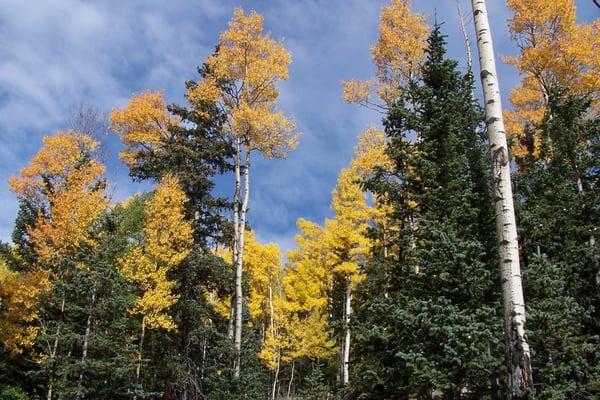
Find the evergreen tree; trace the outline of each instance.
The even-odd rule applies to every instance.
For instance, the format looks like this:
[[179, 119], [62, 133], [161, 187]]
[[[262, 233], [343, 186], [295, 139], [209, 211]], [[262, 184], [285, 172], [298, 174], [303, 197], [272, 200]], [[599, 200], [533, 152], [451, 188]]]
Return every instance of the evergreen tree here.
[[581, 398], [596, 398], [600, 392], [599, 345], [600, 320], [598, 290], [598, 251], [595, 244], [600, 218], [600, 191], [598, 166], [600, 162], [600, 119], [585, 119], [590, 105], [588, 100], [573, 95], [562, 88], [556, 87], [550, 91], [547, 114], [538, 126], [530, 126], [521, 144], [526, 151], [519, 161], [522, 167], [517, 176], [516, 185], [519, 202], [518, 215], [520, 222], [526, 287], [528, 299], [529, 328], [532, 344], [534, 381], [539, 398], [546, 399]]
[[[390, 224], [400, 227], [389, 239], [394, 248], [386, 258], [382, 251], [375, 251], [376, 258], [366, 266], [367, 279], [360, 289], [357, 297], [355, 357], [357, 361], [353, 373], [357, 388], [375, 398], [429, 398], [436, 392], [446, 399], [461, 398], [468, 395], [480, 398], [489, 395], [491, 372], [501, 364], [497, 352], [501, 344], [502, 323], [494, 237], [493, 215], [481, 110], [472, 97], [472, 75], [458, 73], [456, 61], [445, 59], [444, 39], [437, 25], [431, 33], [421, 81], [412, 81], [399, 98], [384, 122], [390, 142], [387, 152], [395, 163], [390, 174], [381, 170], [365, 185], [377, 195], [388, 198], [394, 209]], [[379, 227], [375, 227], [373, 234], [380, 238]]]

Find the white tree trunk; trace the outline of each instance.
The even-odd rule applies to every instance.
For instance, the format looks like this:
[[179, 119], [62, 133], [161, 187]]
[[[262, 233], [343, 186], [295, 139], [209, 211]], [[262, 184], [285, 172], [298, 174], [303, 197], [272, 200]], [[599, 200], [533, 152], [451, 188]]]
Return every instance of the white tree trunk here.
[[525, 307], [522, 286], [516, 225], [511, 184], [509, 155], [503, 121], [501, 100], [496, 70], [493, 46], [485, 0], [472, 0], [472, 4], [479, 55], [481, 76], [485, 105], [486, 122], [490, 146], [493, 172], [496, 219], [503, 297], [507, 349], [509, 398], [516, 399], [524, 398], [532, 390], [532, 380], [530, 352], [525, 331]]
[[[137, 385], [139, 382], [141, 371], [142, 358], [143, 346], [145, 335], [145, 317], [142, 318], [141, 330], [139, 348], [138, 353], [138, 357], [136, 371], [136, 379], [135, 381]], [[137, 394], [132, 399], [137, 400]]]
[[[242, 152], [241, 140], [237, 137], [235, 148], [236, 152], [235, 161], [235, 188], [233, 202], [233, 218], [234, 232], [233, 255], [233, 264], [234, 268], [237, 268], [239, 255], [238, 252], [240, 240], [239, 233], [239, 211], [241, 207], [241, 150]], [[234, 340], [234, 335], [237, 310], [237, 297], [238, 299], [237, 287], [235, 287], [234, 295], [232, 298], [231, 307], [230, 324], [228, 330], [228, 337], [232, 340]], [[236, 281], [233, 285], [237, 284], [237, 273], [236, 276]]]
[[351, 308], [352, 294], [351, 289], [350, 278], [348, 278], [347, 282], [345, 298], [344, 323], [345, 334], [344, 338], [342, 354], [342, 384], [346, 386], [349, 382], [349, 365], [350, 345], [351, 333], [349, 324], [350, 322]]
[[[82, 348], [81, 369], [79, 377], [77, 393], [77, 399], [81, 398], [82, 392], [81, 394], [84, 372], [85, 364], [87, 356], [89, 344], [89, 339], [91, 332], [92, 314], [91, 316], [91, 310], [87, 317], [86, 326]], [[91, 296], [90, 307], [94, 307], [96, 298], [95, 295], [95, 289], [94, 289]]]
[[244, 179], [243, 186], [243, 199], [239, 213], [239, 224], [237, 227], [237, 257], [235, 261], [236, 269], [236, 278], [235, 287], [236, 291], [235, 320], [234, 346], [236, 353], [236, 358], [234, 371], [234, 375], [236, 379], [240, 377], [241, 361], [242, 320], [243, 308], [243, 298], [242, 287], [243, 267], [244, 241], [246, 220], [249, 200], [250, 180], [250, 148], [246, 144], [245, 153], [245, 157], [243, 175]]

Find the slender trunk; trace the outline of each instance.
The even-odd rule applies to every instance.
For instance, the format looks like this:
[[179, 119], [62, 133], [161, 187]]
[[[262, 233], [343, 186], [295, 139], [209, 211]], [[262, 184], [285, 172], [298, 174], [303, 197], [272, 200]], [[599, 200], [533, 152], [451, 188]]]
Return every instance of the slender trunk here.
[[[234, 268], [237, 268], [239, 255], [240, 240], [239, 233], [240, 235], [239, 226], [239, 212], [241, 207], [240, 203], [241, 195], [241, 155], [242, 147], [240, 138], [237, 137], [235, 147], [236, 152], [235, 161], [235, 188], [233, 202], [233, 218], [234, 232], [233, 255], [233, 264]], [[236, 286], [234, 294], [232, 298], [230, 322], [228, 329], [228, 337], [232, 340], [234, 339], [235, 323], [236, 321], [238, 294]], [[236, 274], [236, 284], [237, 286], [237, 272]]]
[[275, 400], [276, 396], [277, 389], [278, 379], [280, 368], [280, 362], [281, 356], [279, 353], [277, 359], [277, 364], [276, 368], [272, 387], [272, 391], [271, 400]]
[[506, 338], [506, 357], [508, 365], [508, 397], [514, 399], [520, 399], [530, 395], [533, 389], [530, 352], [525, 329], [525, 308], [520, 269], [518, 243], [511, 184], [509, 155], [504, 127], [500, 94], [496, 71], [494, 53], [485, 0], [472, 0], [472, 4], [479, 54], [481, 75], [485, 106], [486, 123], [490, 146], [493, 172], [497, 233], [502, 284]]
[[[143, 347], [145, 334], [145, 317], [143, 317], [142, 320], [140, 339], [138, 354], [138, 360], [136, 370], [136, 387], [138, 383], [139, 383], [141, 370], [142, 358]], [[137, 394], [135, 395], [134, 396], [134, 400], [138, 399], [137, 398]]]
[[465, 44], [466, 50], [467, 63], [468, 71], [472, 71], [472, 57], [471, 42], [469, 38], [464, 20], [464, 16], [461, 9], [459, 0], [456, 0], [456, 5], [460, 23], [461, 30]]
[[236, 266], [236, 306], [235, 327], [234, 346], [236, 353], [236, 358], [234, 375], [236, 379], [240, 377], [241, 361], [242, 320], [243, 306], [242, 279], [243, 269], [244, 240], [246, 220], [249, 200], [250, 180], [250, 148], [246, 143], [245, 150], [245, 158], [243, 176], [244, 174], [243, 200], [241, 206], [239, 218], [238, 235], [239, 239], [238, 244]]
[[[92, 316], [90, 308], [87, 319], [86, 326], [82, 348], [81, 369], [79, 377], [77, 393], [76, 399], [81, 398], [82, 385], [84, 373], [85, 364], [87, 356], [89, 343], [89, 339], [91, 332]], [[90, 304], [92, 309], [94, 305], [96, 300], [95, 288], [92, 292]]]
[[232, 296], [230, 304], [230, 314], [228, 324], [228, 338], [233, 341], [234, 333], [235, 311], [235, 300], [236, 296]]
[[349, 382], [349, 365], [350, 345], [351, 333], [349, 323], [350, 325], [351, 305], [352, 297], [350, 279], [348, 277], [347, 282], [345, 298], [344, 323], [345, 334], [343, 347], [342, 362], [342, 384], [346, 386]]
[[290, 398], [292, 385], [294, 377], [295, 363], [295, 361], [293, 361], [292, 364], [291, 375], [290, 380], [288, 386], [287, 395], [287, 399], [289, 400]]
[[[62, 324], [62, 320], [64, 316], [66, 298], [65, 300], [65, 294], [63, 293], [61, 304], [61, 312], [60, 321], [59, 321], [54, 339], [53, 345], [51, 349], [49, 357], [51, 362], [55, 359], [57, 353], [59, 342], [59, 338], [61, 330]], [[51, 369], [51, 374], [49, 378], [48, 388], [47, 395], [47, 400], [51, 400], [53, 395], [54, 373], [54, 364]]]

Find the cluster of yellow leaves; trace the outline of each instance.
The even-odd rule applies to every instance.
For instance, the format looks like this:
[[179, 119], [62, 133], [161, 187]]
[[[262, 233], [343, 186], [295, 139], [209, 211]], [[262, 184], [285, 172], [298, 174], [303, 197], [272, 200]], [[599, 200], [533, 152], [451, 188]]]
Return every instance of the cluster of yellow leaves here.
[[98, 144], [87, 135], [68, 131], [45, 137], [43, 148], [32, 158], [28, 167], [22, 169], [20, 176], [11, 178], [9, 182], [11, 190], [22, 200], [27, 200], [42, 208], [45, 212], [38, 214], [35, 228], [28, 230], [32, 243], [42, 262], [46, 263], [66, 256], [71, 251], [82, 245], [94, 246], [94, 242], [90, 235], [90, 229], [99, 216], [106, 208], [108, 203], [101, 178], [105, 171], [104, 166], [91, 157]]
[[169, 114], [165, 104], [163, 93], [147, 91], [137, 94], [132, 97], [124, 108], [113, 110], [110, 115], [110, 128], [121, 136], [121, 140], [126, 145], [126, 150], [120, 153], [120, 158], [129, 165], [134, 164], [140, 152], [145, 151], [158, 151], [162, 142], [170, 136], [169, 127], [179, 125], [180, 120]]
[[[507, 57], [506, 61], [516, 67], [522, 75], [521, 85], [513, 90], [509, 98], [515, 110], [506, 113], [507, 132], [519, 139], [523, 136], [526, 123], [534, 124], [539, 123], [544, 115], [550, 89], [557, 84], [562, 85], [576, 94], [588, 96], [593, 100], [596, 113], [600, 96], [600, 19], [591, 24], [583, 23], [577, 25], [575, 4], [574, 0], [558, 0], [550, 2], [539, 0], [525, 2], [517, 0], [508, 0], [508, 6], [515, 12], [509, 23], [510, 33], [519, 45], [521, 51], [519, 57]], [[514, 149], [515, 155], [520, 156], [525, 155], [527, 151], [516, 139]], [[535, 136], [535, 142], [538, 147], [541, 139]], [[538, 156], [537, 148], [533, 154]]]
[[2, 260], [0, 260], [0, 343], [13, 356], [20, 354], [23, 350], [32, 346], [40, 330], [35, 322], [39, 316], [39, 304], [40, 296], [50, 290], [50, 283], [47, 272], [39, 269], [19, 273], [10, 270]]
[[187, 200], [175, 176], [165, 175], [156, 189], [154, 196], [145, 207], [144, 242], [132, 246], [119, 263], [121, 272], [126, 279], [136, 284], [141, 294], [131, 312], [142, 316], [148, 328], [160, 328], [173, 331], [176, 327], [172, 319], [166, 312], [177, 300], [178, 296], [173, 293], [175, 282], [168, 280], [167, 274], [184, 260], [191, 250], [193, 240], [191, 226], [184, 218], [184, 205]]
[[287, 315], [286, 329], [287, 345], [288, 352], [283, 359], [288, 360], [304, 357], [326, 359], [332, 357], [336, 351], [336, 346], [333, 340], [328, 323], [327, 307], [328, 303], [328, 289], [331, 283], [331, 274], [326, 266], [330, 251], [324, 245], [324, 231], [319, 225], [299, 218], [297, 222], [300, 233], [296, 238], [297, 250], [288, 251], [288, 258], [289, 262], [283, 282], [285, 300], [282, 305], [284, 311]]
[[245, 140], [247, 140], [252, 150], [257, 150], [267, 158], [285, 158], [287, 154], [297, 146], [298, 142], [298, 135], [294, 134], [295, 125], [293, 120], [285, 116], [282, 112], [275, 111], [272, 103], [262, 104], [258, 104], [253, 107], [244, 101], [242, 101], [239, 107], [232, 111], [232, 126], [234, 132], [245, 132]]
[[244, 261], [251, 280], [250, 295], [248, 306], [250, 316], [255, 319], [268, 319], [271, 315], [271, 309], [274, 299], [280, 293], [282, 275], [281, 262], [282, 256], [278, 247], [275, 243], [263, 244], [257, 242], [252, 231], [247, 231], [245, 238], [245, 252], [246, 256]]
[[392, 0], [390, 5], [382, 7], [379, 29], [380, 33], [378, 42], [371, 49], [373, 60], [377, 69], [375, 81], [360, 81], [352, 80], [344, 82], [344, 101], [366, 105], [374, 91], [386, 106], [390, 106], [399, 94], [399, 88], [418, 75], [424, 57], [429, 29], [424, 15], [411, 13], [409, 0]]
[[[48, 192], [59, 190], [66, 185], [66, 180], [79, 165], [96, 150], [98, 143], [89, 136], [83, 133], [77, 133], [70, 130], [64, 132], [59, 132], [53, 135], [44, 137], [42, 148], [31, 158], [29, 166], [21, 169], [19, 176], [9, 178], [9, 188], [19, 199], [29, 201], [40, 207], [48, 207]], [[103, 174], [104, 169], [96, 160], [90, 160], [87, 166], [88, 174], [97, 177]]]
[[263, 16], [253, 11], [246, 16], [241, 8], [236, 8], [228, 29], [220, 35], [217, 52], [205, 59], [208, 73], [203, 79], [191, 87], [186, 95], [192, 104], [200, 105], [208, 102], [217, 104], [228, 118], [227, 126], [231, 135], [240, 139], [251, 148], [259, 151], [268, 158], [276, 157], [282, 158], [297, 145], [298, 136], [295, 132], [295, 124], [291, 118], [276, 110], [276, 102], [279, 92], [276, 86], [276, 81], [288, 79], [288, 67], [291, 61], [291, 56], [282, 43], [274, 40], [267, 34], [263, 33]]

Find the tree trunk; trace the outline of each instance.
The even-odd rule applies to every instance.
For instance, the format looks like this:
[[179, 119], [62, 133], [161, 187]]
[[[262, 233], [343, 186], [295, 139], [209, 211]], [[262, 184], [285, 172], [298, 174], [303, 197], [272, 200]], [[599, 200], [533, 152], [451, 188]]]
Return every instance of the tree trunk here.
[[501, 100], [496, 70], [493, 46], [485, 0], [472, 0], [472, 4], [479, 55], [482, 84], [485, 104], [486, 123], [490, 146], [493, 172], [496, 222], [502, 284], [506, 338], [506, 352], [508, 367], [508, 397], [514, 399], [522, 399], [532, 392], [532, 378], [530, 352], [525, 331], [525, 308], [519, 261], [519, 253], [511, 183], [509, 155], [503, 121]]
[[[90, 309], [87, 319], [86, 326], [82, 348], [81, 369], [79, 377], [77, 393], [76, 399], [81, 398], [82, 392], [81, 394], [84, 372], [84, 368], [87, 356], [89, 343], [89, 339], [91, 332], [92, 315]], [[91, 300], [90, 302], [92, 308], [95, 304], [96, 298], [95, 289], [94, 289], [91, 296]]]
[[250, 148], [246, 143], [245, 150], [245, 158], [243, 176], [244, 176], [243, 199], [239, 213], [239, 224], [237, 230], [237, 234], [239, 239], [237, 243], [236, 276], [236, 306], [235, 325], [234, 346], [236, 353], [234, 376], [236, 379], [240, 377], [241, 361], [242, 320], [243, 308], [242, 277], [243, 271], [244, 238], [247, 213], [249, 200], [250, 170]]
[[350, 341], [351, 335], [349, 323], [350, 323], [351, 307], [351, 302], [352, 298], [350, 278], [348, 278], [347, 282], [345, 298], [344, 323], [345, 334], [344, 339], [342, 354], [342, 384], [346, 386], [349, 382], [349, 365], [350, 345]]
[[464, 20], [464, 16], [461, 8], [459, 0], [456, 0], [456, 5], [460, 23], [461, 30], [465, 44], [466, 49], [467, 65], [468, 71], [472, 72], [472, 56], [471, 43], [466, 29], [466, 25]]
[[[136, 371], [136, 386], [139, 382], [141, 370], [143, 346], [145, 334], [145, 317], [143, 317], [142, 320], [140, 339], [140, 341], [138, 353], [138, 357]], [[134, 400], [137, 400], [137, 395], [134, 395]]]
[[[239, 255], [238, 254], [240, 240], [239, 233], [239, 212], [241, 207], [240, 203], [241, 195], [241, 150], [242, 152], [241, 140], [237, 137], [235, 148], [236, 152], [235, 161], [235, 188], [233, 202], [233, 218], [234, 232], [233, 255], [233, 264], [234, 268], [237, 268]], [[231, 340], [234, 340], [234, 332], [236, 328], [237, 300], [238, 299], [237, 284], [237, 270], [236, 272], [236, 277], [234, 295], [232, 298], [231, 307], [230, 324], [228, 328], [228, 335]]]
[[293, 361], [292, 364], [291, 375], [290, 380], [288, 386], [287, 395], [287, 399], [289, 400], [290, 398], [292, 385], [294, 377], [295, 361]]
[[[50, 361], [53, 361], [56, 356], [58, 348], [59, 342], [59, 338], [61, 330], [62, 325], [62, 321], [64, 317], [65, 305], [66, 300], [65, 298], [65, 294], [63, 293], [61, 304], [61, 317], [57, 329], [55, 336], [53, 345], [50, 351], [50, 356], [49, 354]], [[47, 395], [47, 400], [52, 400], [54, 379], [54, 367], [53, 365], [51, 371], [51, 375], [49, 378], [48, 388]]]
[[276, 370], [275, 371], [273, 383], [272, 387], [272, 391], [271, 400], [275, 400], [276, 396], [278, 380], [279, 373], [280, 369], [280, 364], [281, 356], [282, 355], [278, 354]]

